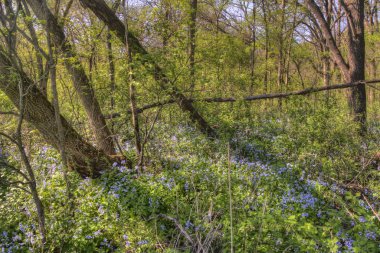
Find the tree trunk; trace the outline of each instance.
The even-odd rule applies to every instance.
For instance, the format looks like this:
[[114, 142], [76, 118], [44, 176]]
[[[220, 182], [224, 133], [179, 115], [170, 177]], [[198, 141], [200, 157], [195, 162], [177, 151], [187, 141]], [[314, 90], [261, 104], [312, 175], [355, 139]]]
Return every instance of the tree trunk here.
[[[110, 79], [110, 88], [111, 92], [110, 101], [111, 112], [114, 113], [115, 105], [115, 92], [116, 88], [115, 69], [115, 65], [114, 61], [112, 44], [111, 39], [111, 33], [108, 28], [107, 33], [107, 39], [106, 43], [107, 47], [107, 57], [108, 61], [109, 69], [108, 68]], [[111, 130], [114, 134], [114, 123], [111, 117]]]
[[254, 0], [252, 3], [253, 4], [252, 11], [252, 16], [251, 33], [251, 45], [252, 43], [250, 50], [250, 95], [253, 95], [255, 82], [255, 73], [256, 53], [256, 28], [257, 30], [256, 21], [256, 14], [257, 10], [256, 9], [256, 4]]
[[[281, 5], [281, 10], [280, 25], [281, 29], [279, 34], [277, 34], [278, 41], [275, 43], [278, 43], [278, 47], [279, 53], [278, 51], [277, 81], [277, 85], [279, 89], [280, 92], [283, 92], [284, 78], [284, 57], [283, 53], [284, 49], [284, 38], [285, 20], [285, 10], [286, 4], [285, 0], [282, 0]], [[280, 109], [282, 106], [282, 100], [280, 99], [278, 100]]]
[[[348, 30], [348, 54], [347, 61], [344, 59], [342, 54], [337, 45], [336, 40], [333, 36], [330, 28], [321, 10], [317, 5], [314, 0], [305, 0], [305, 3], [318, 22], [327, 45], [331, 53], [333, 59], [339, 68], [343, 76], [345, 81], [350, 83], [360, 81], [365, 79], [365, 51], [364, 28], [364, 0], [341, 0], [339, 1], [346, 15]], [[354, 115], [354, 120], [360, 123], [362, 135], [365, 131], [366, 127], [366, 91], [365, 84], [361, 84], [351, 88], [349, 103]]]
[[196, 0], [191, 0], [190, 20], [189, 27], [189, 42], [190, 46], [189, 57], [190, 79], [190, 90], [193, 91], [195, 87], [195, 60], [196, 40], [196, 27], [197, 9], [197, 5], [198, 1]]
[[265, 33], [265, 61], [264, 80], [264, 92], [267, 93], [269, 92], [268, 87], [268, 70], [269, 52], [269, 28], [267, 15], [267, 11], [266, 4], [265, 0], [262, 0], [262, 7], [264, 23]]
[[[128, 18], [127, 14], [128, 12], [127, 8], [128, 2], [125, 0], [123, 0], [123, 11], [124, 17], [125, 35], [126, 41], [125, 45], [126, 51], [126, 62], [127, 66], [126, 68], [128, 79], [129, 84], [130, 100], [131, 113], [132, 119], [132, 123], [134, 130], [136, 149], [137, 156], [139, 161], [140, 161], [142, 150], [139, 122], [139, 116], [136, 111], [137, 107], [136, 96], [136, 89], [134, 84], [134, 80], [132, 64], [132, 54], [129, 48], [129, 44], [127, 43], [128, 39]], [[140, 167], [138, 171], [140, 173]], [[140, 166], [140, 164], [137, 165]]]
[[[346, 0], [344, 4], [342, 3], [349, 21], [348, 28], [348, 45], [349, 49], [348, 54], [348, 60], [350, 68], [349, 71], [348, 80], [346, 77], [346, 82], [354, 82], [362, 80], [365, 80], [365, 56], [364, 11], [364, 0]], [[366, 116], [366, 92], [365, 83], [351, 89], [351, 103], [355, 116], [355, 120], [361, 123], [363, 132], [365, 130]]]
[[[26, 74], [20, 70], [16, 70], [9, 59], [0, 47], [0, 90], [3, 91], [16, 107], [19, 107], [19, 102], [20, 98], [19, 93], [18, 83], [22, 81], [22, 87], [24, 95], [25, 110], [24, 115], [25, 119], [33, 125], [42, 135], [48, 143], [58, 149], [60, 140], [58, 133], [58, 129], [55, 118], [55, 111], [53, 107], [47, 99], [42, 93], [34, 84], [32, 80], [28, 78]], [[83, 140], [81, 136], [74, 130], [66, 120], [61, 115], [62, 128], [65, 134], [65, 139], [62, 145], [67, 153], [67, 157], [70, 167], [79, 173], [83, 177], [99, 177], [101, 171], [105, 170], [109, 167], [111, 162], [109, 157], [102, 151], [98, 150]]]
[[64, 56], [64, 62], [66, 67], [72, 78], [74, 86], [78, 94], [85, 109], [94, 133], [97, 144], [104, 152], [110, 155], [115, 155], [115, 151], [112, 136], [102, 113], [89, 79], [86, 74], [84, 69], [70, 43], [66, 39], [63, 29], [59, 24], [57, 19], [47, 7], [45, 0], [26, 0], [32, 8], [37, 17], [41, 20], [45, 20], [47, 29], [53, 36], [52, 40], [55, 46], [61, 49]]
[[[148, 67], [153, 65], [152, 73], [154, 73], [160, 87], [175, 99], [180, 107], [184, 112], [188, 112], [193, 123], [197, 124], [201, 131], [211, 137], [215, 137], [217, 135], [213, 128], [209, 125], [193, 105], [171, 82], [166, 76], [163, 71], [140, 43], [136, 37], [130, 32], [128, 32], [128, 41], [129, 47], [132, 53], [137, 53], [144, 56], [142, 60]], [[103, 0], [79, 0], [87, 8], [88, 8], [100, 19], [108, 26], [110, 30], [114, 32], [123, 43], [126, 43], [125, 29], [124, 25]]]
[[30, 12], [28, 7], [24, 0], [23, 3], [23, 13], [24, 21], [26, 24], [30, 34], [36, 53], [36, 57], [38, 72], [37, 79], [39, 83], [39, 87], [42, 92], [46, 97], [47, 95], [47, 81], [48, 77], [47, 73], [44, 72], [49, 70], [47, 65], [45, 70], [42, 57], [39, 51], [39, 44], [37, 35], [34, 27], [33, 24]]

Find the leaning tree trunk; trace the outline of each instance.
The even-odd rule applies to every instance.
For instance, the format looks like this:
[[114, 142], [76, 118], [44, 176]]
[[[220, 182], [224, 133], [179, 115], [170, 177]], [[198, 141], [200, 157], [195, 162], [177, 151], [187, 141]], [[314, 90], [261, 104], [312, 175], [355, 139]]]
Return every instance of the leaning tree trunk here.
[[107, 125], [94, 91], [82, 65], [78, 59], [78, 57], [71, 45], [67, 40], [63, 31], [63, 29], [58, 22], [57, 18], [51, 13], [46, 4], [45, 0], [26, 0], [32, 8], [37, 17], [41, 20], [45, 20], [47, 29], [52, 35], [52, 39], [55, 46], [60, 49], [64, 55], [64, 62], [66, 67], [72, 78], [74, 86], [86, 111], [96, 139], [97, 145], [105, 152], [110, 155], [114, 155], [115, 151], [111, 133]]
[[[206, 121], [193, 105], [190, 100], [185, 97], [171, 82], [154, 60], [145, 49], [134, 35], [130, 32], [128, 32], [128, 41], [129, 47], [132, 53], [137, 53], [144, 56], [144, 62], [150, 69], [153, 65], [153, 71], [160, 87], [173, 97], [184, 112], [188, 112], [192, 121], [197, 124], [201, 131], [211, 137], [215, 137], [216, 133], [214, 130]], [[124, 25], [111, 9], [108, 6], [103, 0], [79, 0], [83, 5], [88, 8], [111, 29], [123, 43], [126, 43], [125, 29]]]
[[19, 107], [20, 95], [18, 84], [21, 82], [24, 96], [24, 105], [25, 103], [24, 115], [25, 119], [35, 127], [40, 132], [47, 142], [57, 148], [62, 145], [67, 155], [69, 166], [76, 171], [83, 177], [96, 177], [100, 176], [100, 172], [108, 168], [111, 162], [109, 157], [102, 151], [95, 148], [84, 140], [61, 115], [62, 129], [65, 134], [64, 143], [60, 143], [59, 133], [55, 117], [55, 109], [30, 78], [22, 70], [16, 70], [7, 56], [0, 47], [0, 88], [7, 96], [16, 107]]

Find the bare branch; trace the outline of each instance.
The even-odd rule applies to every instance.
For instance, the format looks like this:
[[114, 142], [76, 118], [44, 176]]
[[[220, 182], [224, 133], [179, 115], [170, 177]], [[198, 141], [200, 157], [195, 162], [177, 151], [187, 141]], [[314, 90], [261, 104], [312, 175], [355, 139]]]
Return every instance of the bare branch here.
[[177, 219], [174, 218], [166, 215], [164, 214], [159, 214], [159, 217], [161, 217], [171, 221], [175, 223], [176, 227], [180, 230], [181, 234], [184, 235], [185, 238], [193, 245], [194, 243], [191, 237], [186, 231], [184, 228]]
[[[364, 81], [360, 81], [352, 83], [347, 83], [318, 87], [313, 87], [305, 89], [299, 91], [295, 91], [284, 93], [263, 94], [259, 95], [249, 96], [242, 98], [236, 98], [232, 97], [226, 98], [218, 97], [220, 98], [209, 98], [193, 99], [189, 99], [190, 102], [204, 102], [208, 103], [217, 102], [222, 103], [227, 102], [250, 101], [269, 99], [281, 98], [285, 98], [293, 96], [305, 95], [322, 91], [331, 90], [343, 89], [357, 86], [363, 84], [370, 85], [373, 89], [375, 86], [369, 84], [375, 84], [380, 83], [380, 79], [376, 79], [374, 80]], [[141, 107], [136, 110], [139, 114], [146, 110], [149, 109], [161, 106], [172, 104], [177, 101], [173, 99], [169, 99], [169, 100], [158, 102]], [[112, 114], [112, 118], [120, 117], [119, 113]], [[129, 113], [131, 111], [126, 111]], [[106, 118], [111, 118], [110, 116]]]
[[17, 113], [13, 111], [0, 111], [0, 115], [6, 115], [19, 116], [18, 113]]
[[331, 30], [323, 14], [318, 6], [315, 2], [314, 0], [305, 0], [305, 4], [309, 10], [314, 16], [318, 22], [319, 24], [324, 37], [325, 37], [327, 45], [329, 48], [332, 54], [334, 60], [339, 67], [345, 75], [348, 75], [349, 71], [349, 67], [347, 63], [344, 59], [341, 53], [331, 32]]

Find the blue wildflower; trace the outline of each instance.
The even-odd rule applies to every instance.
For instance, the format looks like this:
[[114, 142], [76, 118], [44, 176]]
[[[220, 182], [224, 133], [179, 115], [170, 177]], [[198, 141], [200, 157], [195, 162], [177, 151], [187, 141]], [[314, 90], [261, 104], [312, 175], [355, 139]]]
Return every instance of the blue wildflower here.
[[354, 240], [350, 238], [348, 238], [344, 240], [346, 248], [347, 247], [350, 251], [353, 247], [353, 244]]
[[19, 228], [21, 232], [25, 233], [25, 228], [21, 222], [19, 225]]
[[17, 234], [18, 235], [15, 235], [12, 239], [13, 242], [21, 241], [22, 238]]
[[189, 228], [193, 227], [193, 225], [190, 220], [187, 220], [185, 224], [185, 229], [191, 229]]
[[141, 246], [142, 245], [148, 244], [148, 241], [146, 240], [142, 240], [136, 243]]
[[367, 239], [374, 240], [375, 240], [377, 236], [376, 232], [368, 231], [366, 231], [365, 235]]

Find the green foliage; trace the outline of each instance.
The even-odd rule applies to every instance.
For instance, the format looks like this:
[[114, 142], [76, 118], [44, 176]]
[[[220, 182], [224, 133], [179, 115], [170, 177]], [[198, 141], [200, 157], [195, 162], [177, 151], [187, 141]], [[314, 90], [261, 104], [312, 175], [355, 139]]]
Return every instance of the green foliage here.
[[[377, 252], [380, 232], [379, 225], [366, 200], [377, 208], [375, 198], [368, 188], [366, 195], [344, 188], [340, 182], [351, 179], [356, 174], [343, 167], [349, 163], [351, 170], [359, 166], [354, 155], [362, 149], [352, 130], [355, 126], [350, 124], [333, 104], [315, 108], [303, 100], [291, 100], [284, 109], [288, 112], [281, 118], [277, 114], [268, 116], [253, 115], [254, 122], [239, 125], [237, 132], [231, 131], [228, 138], [232, 138], [231, 177], [232, 193], [234, 245], [236, 252], [338, 252]], [[209, 141], [189, 127], [180, 126], [176, 129], [159, 123], [148, 147], [151, 163], [139, 177], [122, 164], [114, 166], [98, 180], [81, 179], [70, 173], [73, 194], [71, 211], [67, 201], [66, 188], [57, 154], [48, 147], [37, 153], [34, 164], [38, 178], [39, 191], [45, 207], [48, 236], [47, 251], [60, 250], [67, 252], [189, 252], [201, 248], [213, 252], [226, 251], [230, 246], [230, 217], [229, 208], [227, 143], [220, 141]], [[1, 207], [3, 213], [0, 230], [9, 234], [0, 238], [3, 247], [36, 250], [40, 247], [35, 220], [36, 215], [33, 203], [28, 195], [12, 190], [7, 196], [7, 205]], [[20, 236], [20, 240], [13, 243], [11, 237]], [[25, 213], [13, 212], [21, 207]], [[129, 149], [131, 144], [125, 144], [124, 148]], [[342, 157], [349, 156], [342, 164]], [[331, 182], [331, 177], [340, 180]]]
[[[105, 170], [99, 179], [83, 179], [70, 171], [66, 182], [58, 152], [52, 147], [47, 147], [34, 128], [25, 122], [22, 131], [24, 143], [36, 177], [37, 189], [45, 210], [47, 242], [42, 246], [35, 203], [26, 190], [29, 182], [10, 168], [24, 169], [15, 147], [1, 136], [0, 168], [0, 252], [229, 252], [232, 242], [235, 252], [380, 252], [380, 226], [379, 217], [380, 173], [371, 162], [380, 145], [379, 103], [373, 88], [368, 96], [368, 132], [365, 137], [359, 135], [346, 104], [346, 93], [335, 91], [279, 100], [227, 103], [192, 103], [210, 125], [218, 131], [220, 138], [211, 140], [200, 134], [189, 120], [188, 113], [180, 111], [175, 103], [151, 109], [139, 114], [141, 136], [146, 139], [144, 158], [141, 175], [122, 161]], [[301, 89], [322, 84], [322, 60], [330, 54], [322, 50], [311, 33], [302, 34], [305, 24], [309, 25], [302, 8], [284, 0], [285, 7], [264, 1], [258, 2], [254, 14], [250, 1], [198, 1], [195, 64], [195, 88], [190, 88], [189, 47], [189, 1], [130, 1], [129, 28], [149, 51], [149, 56], [133, 55], [131, 64], [127, 66], [125, 45], [112, 33], [110, 39], [115, 70], [115, 91], [110, 84], [110, 65], [106, 42], [106, 26], [74, 3], [64, 24], [64, 30], [77, 55], [64, 60], [84, 67], [104, 114], [119, 113], [120, 117], [107, 119], [122, 155], [137, 164], [133, 130], [131, 126], [129, 85], [131, 73], [136, 90], [138, 107], [171, 98], [156, 78], [156, 66], [147, 64], [147, 58], [155, 61], [169, 80], [167, 90], [178, 89], [187, 97], [197, 99], [212, 97], [233, 97], [237, 99], [252, 95]], [[93, 143], [94, 137], [85, 113], [58, 50], [57, 74], [61, 113], [86, 141]], [[39, 79], [35, 48], [22, 36], [18, 36], [17, 53], [26, 73], [38, 85]], [[25, 21], [34, 22], [40, 47], [46, 51], [46, 33], [43, 20], [37, 24], [34, 18], [24, 17], [17, 22], [17, 27], [27, 32]], [[366, 33], [367, 59], [374, 60], [378, 56], [379, 32]], [[13, 134], [18, 118], [1, 114], [1, 131]], [[4, 94], [0, 93], [1, 111], [11, 111], [15, 108]], [[331, 83], [338, 83], [341, 79], [339, 72], [331, 63]], [[9, 35], [7, 29], [1, 28], [5, 35]], [[11, 78], [20, 79], [16, 72]], [[135, 2], [148, 2], [144, 6]], [[121, 17], [119, 8], [115, 13]], [[233, 241], [230, 237], [232, 227]]]

